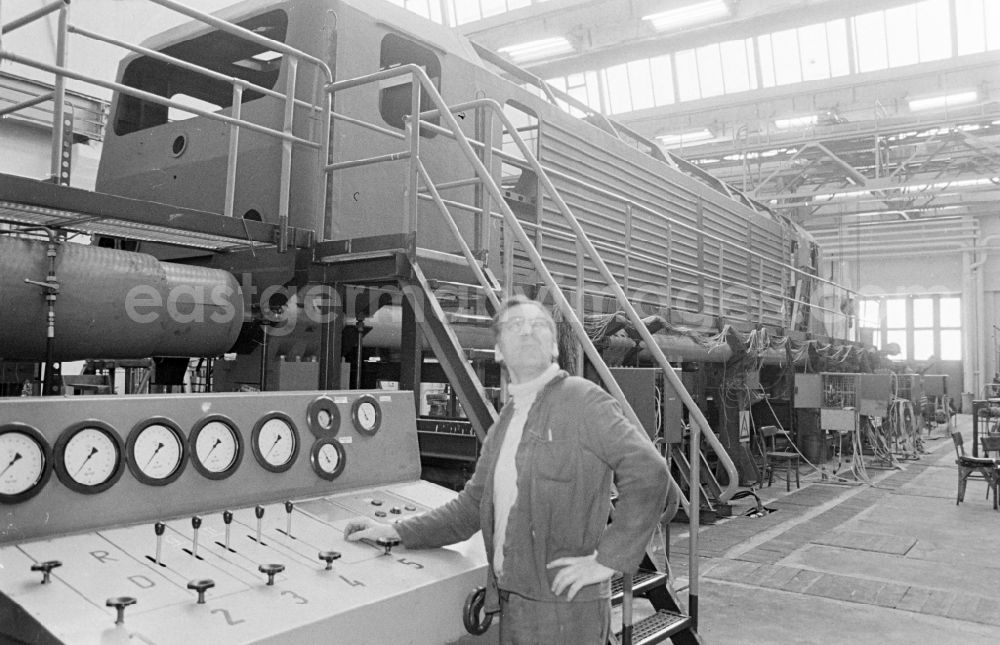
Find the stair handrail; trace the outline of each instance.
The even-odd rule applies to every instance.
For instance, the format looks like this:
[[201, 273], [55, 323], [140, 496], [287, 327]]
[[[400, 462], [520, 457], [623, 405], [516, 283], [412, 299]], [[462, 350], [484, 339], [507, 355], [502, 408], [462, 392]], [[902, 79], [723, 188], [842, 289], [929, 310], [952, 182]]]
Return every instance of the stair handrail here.
[[[618, 304], [625, 312], [649, 351], [665, 374], [669, 383], [677, 391], [686, 407], [708, 442], [719, 456], [729, 476], [729, 483], [720, 495], [720, 501], [728, 501], [738, 488], [738, 474], [734, 465], [727, 452], [715, 436], [703, 414], [668, 362], [662, 350], [656, 342], [587, 234], [558, 192], [543, 167], [527, 146], [499, 103], [492, 99], [479, 99], [448, 107], [454, 111], [465, 111], [480, 107], [490, 109], [507, 130], [544, 189], [553, 201], [598, 269], [607, 284], [614, 292]], [[435, 116], [434, 110], [421, 114], [431, 117]], [[693, 432], [691, 439], [693, 443], [697, 438]]]
[[[330, 83], [326, 89], [331, 96], [338, 91], [406, 74], [413, 79], [412, 105], [419, 106], [419, 92], [426, 92], [436, 108], [404, 117], [410, 131], [410, 161], [414, 161], [419, 132], [425, 118], [440, 117], [451, 132], [451, 136], [478, 176], [482, 185], [499, 207], [504, 220], [521, 245], [551, 293], [557, 305], [612, 396], [617, 399], [629, 420], [638, 427], [642, 425], [566, 297], [504, 198], [490, 171], [479, 158], [451, 111], [464, 109], [458, 106], [449, 107], [421, 66], [410, 63], [350, 79]], [[659, 349], [615, 280], [547, 176], [537, 160], [517, 133], [516, 129], [505, 116], [499, 102], [489, 99], [482, 99], [462, 105], [470, 107], [485, 107], [502, 120], [525, 157], [533, 166], [551, 196], [559, 202], [561, 211], [568, 214], [588, 252], [598, 262], [617, 297], [628, 309], [645, 342]], [[680, 503], [684, 507], [689, 519], [689, 610], [694, 620], [697, 614], [698, 582], [697, 540], [699, 521], [699, 486], [690, 487], [690, 500], [686, 499], [672, 475], [666, 472], [669, 482], [668, 505]], [[700, 425], [694, 425], [691, 431], [691, 476], [694, 481], [700, 481]], [[667, 362], [666, 371], [671, 383], [695, 415], [700, 413], [686, 389]], [[719, 457], [729, 457], [722, 449]], [[707, 422], [702, 414], [701, 419], [707, 428]]]
[[[414, 87], [419, 83], [420, 90], [426, 93], [436, 107], [430, 111], [421, 112], [415, 119], [412, 115], [404, 117], [411, 132], [415, 129], [424, 127], [423, 118], [438, 115], [444, 121], [451, 136], [471, 165], [482, 184], [500, 208], [504, 219], [528, 254], [530, 259], [553, 294], [557, 304], [583, 347], [584, 351], [591, 360], [609, 391], [621, 404], [632, 422], [641, 427], [643, 426], [626, 400], [624, 394], [611, 374], [576, 314], [517, 219], [504, 200], [502, 192], [462, 131], [453, 113], [422, 68], [414, 64], [404, 64], [365, 75], [331, 83], [326, 88], [332, 94], [344, 90], [402, 75], [409, 75], [415, 80]], [[496, 115], [499, 103], [486, 98], [472, 104], [485, 106]], [[681, 495], [682, 504], [688, 501]], [[499, 114], [503, 117], [501, 108]]]

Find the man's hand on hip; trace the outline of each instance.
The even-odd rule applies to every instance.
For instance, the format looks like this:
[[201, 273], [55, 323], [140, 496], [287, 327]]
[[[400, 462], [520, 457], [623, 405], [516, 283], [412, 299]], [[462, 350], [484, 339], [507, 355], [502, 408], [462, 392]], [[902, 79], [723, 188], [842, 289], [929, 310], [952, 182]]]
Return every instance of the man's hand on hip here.
[[565, 590], [568, 599], [572, 600], [579, 591], [585, 586], [598, 583], [610, 578], [614, 575], [615, 570], [596, 562], [596, 552], [588, 556], [570, 557], [559, 558], [547, 564], [547, 569], [563, 567], [556, 575], [552, 584], [551, 591], [557, 595], [561, 595]]

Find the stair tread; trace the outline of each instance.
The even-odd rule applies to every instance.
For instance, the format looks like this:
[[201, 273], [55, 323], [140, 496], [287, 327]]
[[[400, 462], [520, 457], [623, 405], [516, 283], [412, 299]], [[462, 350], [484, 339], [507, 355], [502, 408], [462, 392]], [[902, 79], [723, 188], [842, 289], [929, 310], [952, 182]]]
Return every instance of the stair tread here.
[[[661, 609], [655, 613], [633, 624], [632, 629], [632, 645], [649, 645], [662, 642], [673, 635], [691, 627], [691, 617]], [[615, 636], [620, 639], [622, 632], [616, 632]]]
[[[633, 575], [633, 595], [640, 595], [651, 588], [665, 583], [667, 579], [667, 574], [659, 571], [652, 571], [640, 569]], [[612, 582], [611, 595], [613, 604], [619, 604], [623, 595], [623, 585], [622, 576], [618, 575], [613, 578]]]

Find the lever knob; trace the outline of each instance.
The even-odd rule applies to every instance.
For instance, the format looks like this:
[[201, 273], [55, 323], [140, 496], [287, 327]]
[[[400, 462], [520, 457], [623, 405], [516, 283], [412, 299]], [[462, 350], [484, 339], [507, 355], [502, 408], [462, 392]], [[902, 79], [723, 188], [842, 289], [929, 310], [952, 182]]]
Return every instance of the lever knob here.
[[202, 519], [198, 516], [193, 516], [192, 519], [192, 526], [194, 529], [198, 529], [201, 527], [202, 523]]
[[264, 513], [264, 507], [258, 504], [255, 508], [254, 513], [255, 511], [255, 516], [257, 519], [261, 519], [263, 517]]
[[280, 572], [284, 571], [285, 567], [283, 564], [273, 564], [263, 564], [259, 566], [259, 571], [266, 574], [268, 577], [268, 585], [274, 585], [274, 576]]
[[289, 501], [285, 501], [284, 503], [284, 507], [287, 513], [292, 513], [294, 505], [293, 502]]
[[227, 525], [231, 524], [233, 517], [233, 512], [227, 510], [222, 513], [224, 523]]
[[50, 576], [52, 569], [62, 566], [61, 561], [53, 560], [32, 564], [30, 569], [33, 571], [41, 571], [43, 574], [43, 578], [40, 584], [46, 584], [50, 582]]
[[124, 623], [124, 612], [126, 607], [137, 603], [136, 597], [122, 596], [120, 597], [111, 597], [106, 600], [106, 606], [116, 608], [117, 614], [115, 624], [120, 625]]
[[187, 588], [197, 591], [198, 595], [197, 604], [205, 604], [205, 591], [215, 586], [214, 580], [208, 579], [195, 579], [197, 580], [192, 580], [187, 583]]
[[385, 548], [384, 554], [389, 555], [393, 547], [397, 546], [400, 542], [400, 538], [391, 538], [381, 537], [376, 539], [376, 544]]
[[156, 522], [154, 525], [154, 529], [155, 535], [160, 536], [164, 535], [166, 526], [164, 522]]
[[333, 561], [341, 557], [341, 553], [334, 551], [321, 551], [318, 555], [319, 559], [325, 561], [326, 565], [325, 570], [331, 570]]

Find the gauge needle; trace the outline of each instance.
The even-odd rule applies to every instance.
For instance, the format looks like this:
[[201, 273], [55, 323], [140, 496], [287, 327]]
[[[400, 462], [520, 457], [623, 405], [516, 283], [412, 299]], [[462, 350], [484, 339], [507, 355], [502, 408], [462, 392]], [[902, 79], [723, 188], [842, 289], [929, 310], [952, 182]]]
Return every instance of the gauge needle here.
[[98, 449], [96, 447], [92, 447], [90, 452], [85, 460], [81, 464], [80, 466], [74, 474], [74, 478], [80, 472], [92, 456], [93, 457], [97, 452], [98, 454]]
[[266, 457], [272, 452], [274, 448], [281, 439], [283, 437], [280, 435], [278, 435], [272, 445], [269, 449], [265, 456]]
[[148, 467], [149, 465], [153, 460], [159, 451], [161, 449], [165, 446], [164, 445], [161, 441], [157, 446], [150, 458], [144, 467]]
[[20, 452], [16, 452], [14, 456], [7, 466], [0, 472], [0, 477], [15, 463], [23, 457]]
[[212, 447], [209, 451], [205, 456], [205, 459], [209, 458], [208, 457], [221, 442], [221, 439], [217, 438], [216, 442], [214, 443]]

